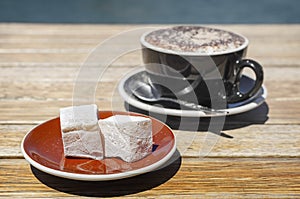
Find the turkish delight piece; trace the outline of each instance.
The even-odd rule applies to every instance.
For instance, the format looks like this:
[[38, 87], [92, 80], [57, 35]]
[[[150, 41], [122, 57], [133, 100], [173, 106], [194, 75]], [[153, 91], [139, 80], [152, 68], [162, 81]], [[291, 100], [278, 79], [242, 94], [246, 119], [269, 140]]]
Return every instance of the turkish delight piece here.
[[96, 105], [83, 105], [79, 106], [68, 107], [60, 109], [60, 121], [61, 127], [64, 152], [65, 157], [71, 157], [90, 158], [99, 160], [104, 158], [102, 140], [98, 123], [98, 110]]
[[74, 131], [78, 130], [82, 130], [93, 131], [98, 129], [98, 123], [97, 125], [98, 119], [98, 110], [96, 104], [91, 104], [93, 105], [88, 105], [74, 106], [62, 108], [60, 110], [60, 114], [61, 130], [64, 132]]
[[127, 162], [132, 162], [137, 161], [143, 158], [148, 155], [152, 152], [152, 123], [151, 119], [145, 117], [137, 116], [120, 115], [116, 115], [105, 119], [102, 119], [98, 121], [101, 132], [104, 139], [104, 149], [105, 157], [118, 157]]
[[103, 159], [103, 151], [100, 134], [99, 131], [88, 131], [80, 130], [78, 131], [73, 131], [66, 133], [62, 133], [64, 148], [64, 152], [65, 156], [70, 157], [92, 158], [93, 159]]

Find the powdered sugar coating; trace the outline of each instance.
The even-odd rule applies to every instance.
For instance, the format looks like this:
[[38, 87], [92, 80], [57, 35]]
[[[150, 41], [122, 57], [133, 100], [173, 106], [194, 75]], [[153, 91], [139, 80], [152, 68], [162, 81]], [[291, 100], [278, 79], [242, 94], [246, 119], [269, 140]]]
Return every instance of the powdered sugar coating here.
[[145, 41], [154, 46], [157, 47], [177, 52], [188, 52], [204, 54], [232, 51], [244, 45], [246, 41], [243, 37], [233, 33], [218, 29], [211, 28], [198, 26], [176, 26], [171, 28], [161, 29], [154, 31], [145, 36]]
[[152, 146], [153, 142], [152, 135], [152, 123], [151, 119], [143, 117], [137, 116], [119, 115], [115, 115], [108, 118], [99, 120], [98, 122], [104, 139], [105, 151], [105, 157], [118, 157], [122, 159], [127, 162], [133, 162], [141, 159], [148, 155], [152, 152]]

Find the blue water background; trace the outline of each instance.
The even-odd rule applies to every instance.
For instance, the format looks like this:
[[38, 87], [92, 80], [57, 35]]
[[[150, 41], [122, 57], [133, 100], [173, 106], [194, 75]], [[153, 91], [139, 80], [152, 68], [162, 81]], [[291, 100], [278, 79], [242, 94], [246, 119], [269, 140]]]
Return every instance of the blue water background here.
[[149, 23], [153, 24], [170, 23], [193, 23], [197, 24], [206, 23], [230, 24], [241, 23], [249, 24], [256, 23], [300, 23], [300, 0], [0, 0], [0, 22], [18, 22], [41, 23], [110, 23], [121, 24], [125, 23], [132, 24]]

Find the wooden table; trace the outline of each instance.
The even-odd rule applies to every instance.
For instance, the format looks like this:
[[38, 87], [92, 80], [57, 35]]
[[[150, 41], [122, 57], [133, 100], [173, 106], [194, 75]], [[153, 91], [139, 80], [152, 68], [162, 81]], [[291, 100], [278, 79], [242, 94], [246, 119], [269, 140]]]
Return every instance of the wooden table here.
[[[72, 105], [73, 86], [80, 67], [95, 46], [109, 37], [124, 31], [143, 26], [119, 25], [86, 25], [0, 24], [0, 83], [1, 87], [0, 98], [0, 197], [26, 197], [47, 198], [89, 196], [106, 196], [147, 197], [151, 198], [162, 197], [188, 197], [231, 198], [240, 197], [261, 198], [300, 198], [300, 59], [300, 25], [216, 25], [214, 26], [236, 31], [248, 37], [250, 41], [248, 57], [256, 59], [264, 66], [265, 76], [265, 85], [268, 90], [268, 97], [265, 103], [258, 108], [243, 114], [228, 117], [221, 137], [206, 131], [194, 131], [174, 130], [178, 141], [177, 159], [170, 165], [161, 170], [125, 180], [109, 182], [83, 182], [67, 180], [48, 175], [30, 166], [21, 155], [20, 144], [26, 132], [39, 123], [59, 115], [59, 108]], [[117, 95], [116, 86], [120, 78], [134, 66], [141, 63], [140, 53], [133, 53], [116, 60], [101, 81], [95, 95], [96, 102], [101, 110], [110, 110], [113, 102], [115, 109], [124, 110], [123, 99], [112, 100], [112, 96]], [[199, 158], [198, 152], [204, 144], [207, 135], [215, 136], [217, 143], [206, 157]], [[108, 54], [116, 48], [107, 48]], [[118, 45], [127, 45], [125, 40]]]

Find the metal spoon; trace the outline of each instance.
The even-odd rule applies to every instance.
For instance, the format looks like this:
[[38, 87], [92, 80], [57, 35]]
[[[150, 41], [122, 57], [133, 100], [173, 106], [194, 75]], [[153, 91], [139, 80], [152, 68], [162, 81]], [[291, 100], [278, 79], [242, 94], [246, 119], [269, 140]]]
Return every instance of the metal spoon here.
[[218, 115], [220, 116], [225, 115], [229, 112], [218, 110], [212, 109], [207, 107], [190, 102], [182, 100], [172, 98], [164, 97], [162, 95], [160, 89], [155, 88], [154, 86], [138, 79], [135, 80], [130, 82], [129, 87], [134, 95], [138, 98], [143, 101], [150, 102], [157, 102], [161, 101], [172, 102], [186, 107], [195, 110], [201, 111], [206, 114], [211, 115]]

